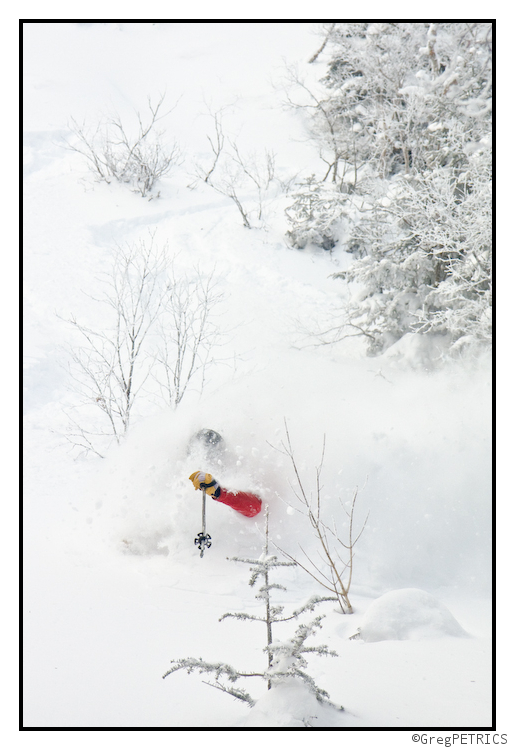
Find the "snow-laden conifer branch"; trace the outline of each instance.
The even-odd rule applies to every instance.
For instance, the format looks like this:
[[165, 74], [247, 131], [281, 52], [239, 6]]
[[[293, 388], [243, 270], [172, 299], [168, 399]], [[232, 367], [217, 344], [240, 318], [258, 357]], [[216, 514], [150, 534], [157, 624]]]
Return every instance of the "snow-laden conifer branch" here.
[[237, 613], [226, 613], [219, 618], [219, 622], [223, 621], [224, 619], [231, 618], [242, 620], [251, 620], [263, 622], [267, 620], [263, 617], [246, 613], [239, 612]]
[[317, 604], [324, 602], [331, 601], [338, 601], [336, 597], [323, 597], [316, 595], [318, 596], [313, 596], [303, 605], [298, 609], [293, 612], [293, 617], [297, 617], [301, 614], [307, 611], [314, 611]]
[[260, 559], [233, 557], [227, 559], [233, 561], [245, 563], [249, 564], [254, 565], [258, 564], [260, 566], [259, 570], [267, 568], [269, 569], [273, 567], [290, 566], [294, 565], [294, 563], [279, 560], [277, 556], [273, 555], [269, 555], [265, 558], [258, 558]]
[[229, 686], [225, 686], [219, 683], [214, 682], [203, 681], [205, 684], [215, 688], [236, 698], [246, 703], [251, 707], [255, 705], [255, 702], [249, 694], [245, 691], [241, 689], [235, 687]]
[[177, 671], [184, 670], [189, 674], [196, 671], [202, 674], [213, 674], [216, 681], [215, 683], [205, 683], [218, 688], [249, 704], [250, 706], [254, 705], [253, 699], [245, 691], [221, 684], [219, 680], [224, 677], [231, 683], [235, 683], [238, 679], [246, 677], [263, 677], [263, 673], [248, 673], [238, 672], [229, 665], [224, 663], [211, 663], [190, 657], [185, 659], [172, 660], [172, 667], [163, 675], [163, 679]]

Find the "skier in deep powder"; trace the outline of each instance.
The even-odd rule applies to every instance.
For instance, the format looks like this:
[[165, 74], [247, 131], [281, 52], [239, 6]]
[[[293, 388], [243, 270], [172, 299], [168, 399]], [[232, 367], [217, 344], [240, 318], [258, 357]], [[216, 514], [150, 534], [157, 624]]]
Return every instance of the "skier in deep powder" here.
[[192, 482], [196, 490], [203, 490], [217, 501], [227, 505], [247, 517], [254, 517], [261, 511], [262, 503], [261, 499], [257, 496], [251, 493], [240, 491], [232, 491], [222, 488], [211, 474], [199, 471], [195, 471], [189, 478]]
[[[203, 490], [215, 500], [229, 506], [238, 512], [249, 518], [253, 517], [260, 512], [262, 505], [261, 499], [252, 493], [240, 491], [223, 489], [210, 473], [195, 471], [189, 478], [192, 482], [196, 490]], [[223, 464], [223, 456], [226, 450], [225, 441], [219, 433], [211, 429], [202, 429], [193, 435], [188, 445], [188, 453], [191, 458], [195, 457], [201, 460], [215, 461], [219, 464]]]

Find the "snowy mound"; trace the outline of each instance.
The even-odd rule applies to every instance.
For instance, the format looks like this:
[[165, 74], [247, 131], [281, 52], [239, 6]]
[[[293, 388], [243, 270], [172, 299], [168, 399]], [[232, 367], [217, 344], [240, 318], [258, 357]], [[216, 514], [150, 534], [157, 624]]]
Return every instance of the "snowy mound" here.
[[461, 637], [467, 637], [466, 633], [447, 608], [431, 595], [423, 590], [412, 588], [406, 588], [392, 591], [382, 596], [371, 604], [364, 617], [361, 625], [360, 636], [365, 642], [372, 642], [388, 640], [418, 640], [431, 639], [448, 636]]
[[306, 685], [302, 684], [302, 680], [285, 679], [280, 685], [276, 685], [257, 701], [246, 718], [237, 724], [238, 728], [263, 727], [295, 728], [345, 726], [354, 726], [355, 718], [329, 704], [320, 703]]

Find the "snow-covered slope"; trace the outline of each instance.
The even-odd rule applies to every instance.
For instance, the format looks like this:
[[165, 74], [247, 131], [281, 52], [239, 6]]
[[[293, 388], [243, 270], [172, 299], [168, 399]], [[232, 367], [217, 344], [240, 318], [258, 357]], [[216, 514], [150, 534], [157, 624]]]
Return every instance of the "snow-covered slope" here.
[[[226, 558], [259, 555], [263, 542], [262, 516], [252, 520], [211, 502], [206, 517], [213, 544], [201, 560], [192, 540], [200, 529], [200, 502], [187, 477], [196, 469], [211, 471], [225, 486], [258, 492], [270, 508], [271, 542], [292, 553], [318, 554], [307, 520], [295, 510], [294, 473], [282, 449], [286, 422], [304, 484], [312, 493], [325, 437], [322, 498], [329, 516], [339, 514], [358, 488], [357, 526], [370, 517], [356, 550], [351, 598], [356, 614], [344, 617], [326, 603], [320, 640], [340, 655], [309, 664], [317, 681], [345, 711], [337, 721], [322, 711], [311, 726], [369, 727], [487, 727], [491, 724], [490, 521], [490, 375], [488, 362], [453, 363], [434, 371], [412, 368], [406, 358], [365, 359], [356, 346], [305, 347], [305, 329], [337, 306], [344, 288], [329, 276], [349, 262], [342, 250], [329, 254], [293, 250], [285, 243], [284, 194], [268, 202], [261, 225], [247, 230], [233, 202], [195, 178], [195, 163], [209, 163], [214, 111], [224, 108], [224, 126], [245, 153], [274, 150], [281, 180], [317, 169], [317, 150], [308, 140], [300, 114], [284, 108], [281, 88], [286, 64], [293, 64], [315, 81], [323, 68], [305, 64], [319, 43], [311, 24], [25, 24], [25, 597], [25, 727], [52, 728], [299, 727], [299, 714], [314, 710], [307, 697], [290, 685], [274, 700], [263, 685], [248, 685], [258, 702], [252, 710], [204, 684], [199, 676], [179, 673], [162, 680], [170, 659], [191, 656], [227, 662], [247, 671], [264, 669], [266, 634], [259, 623], [218, 620], [227, 611], [258, 611], [246, 566]], [[70, 395], [65, 349], [75, 335], [65, 320], [75, 315], [93, 328], [104, 324], [96, 297], [113, 246], [145, 237], [149, 230], [169, 249], [181, 274], [196, 266], [215, 277], [222, 295], [217, 321], [225, 335], [202, 395], [191, 391], [175, 411], [161, 407], [143, 409], [121, 446], [112, 446], [105, 459], [77, 457], [66, 438]], [[148, 201], [121, 186], [95, 183], [80, 155], [62, 147], [70, 118], [94, 123], [105, 113], [127, 116], [163, 91], [175, 107], [166, 122], [184, 151], [184, 162], [160, 183], [160, 198]], [[470, 637], [433, 628], [430, 639], [350, 639], [381, 594], [404, 588], [428, 591]], [[227, 447], [223, 460], [203, 463], [186, 451], [191, 434], [206, 426], [223, 434]], [[293, 607], [323, 589], [299, 568], [280, 581], [289, 588], [277, 600]], [[425, 611], [420, 597], [410, 602], [410, 613]], [[277, 627], [277, 638], [288, 637], [288, 623]]]

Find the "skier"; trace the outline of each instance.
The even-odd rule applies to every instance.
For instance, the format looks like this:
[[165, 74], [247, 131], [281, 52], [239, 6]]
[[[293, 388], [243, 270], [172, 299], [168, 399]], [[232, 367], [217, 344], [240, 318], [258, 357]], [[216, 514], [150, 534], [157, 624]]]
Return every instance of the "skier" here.
[[187, 451], [189, 456], [200, 452], [206, 458], [212, 460], [222, 459], [223, 455], [226, 450], [224, 438], [219, 433], [211, 429], [201, 429], [190, 438]]
[[192, 482], [196, 490], [203, 490], [217, 501], [227, 505], [247, 517], [253, 517], [261, 511], [262, 502], [259, 497], [251, 493], [239, 491], [232, 491], [222, 488], [211, 474], [199, 471], [195, 471], [189, 478]]

